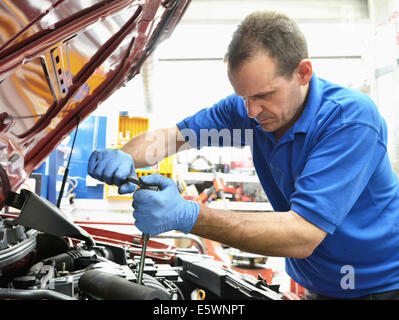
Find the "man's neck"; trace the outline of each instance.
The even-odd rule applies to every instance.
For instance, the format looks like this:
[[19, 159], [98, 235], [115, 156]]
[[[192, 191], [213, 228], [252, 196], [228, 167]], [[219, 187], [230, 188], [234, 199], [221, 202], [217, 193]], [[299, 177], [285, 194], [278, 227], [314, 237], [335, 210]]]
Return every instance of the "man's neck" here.
[[285, 132], [289, 130], [301, 116], [306, 105], [307, 99], [309, 92], [309, 85], [308, 83], [304, 89], [304, 92], [302, 102], [300, 107], [295, 114], [291, 121], [289, 122], [283, 127], [279, 129], [274, 132], [275, 141], [278, 142], [279, 139], [283, 136]]

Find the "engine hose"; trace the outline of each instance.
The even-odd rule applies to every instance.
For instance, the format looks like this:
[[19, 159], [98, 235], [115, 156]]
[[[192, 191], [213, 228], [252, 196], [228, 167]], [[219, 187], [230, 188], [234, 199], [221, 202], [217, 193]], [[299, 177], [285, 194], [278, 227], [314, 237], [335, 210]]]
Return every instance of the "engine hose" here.
[[171, 300], [171, 295], [162, 290], [147, 287], [127, 280], [118, 276], [96, 270], [91, 270], [84, 273], [79, 280], [79, 289], [87, 295], [93, 298], [103, 300]]
[[82, 269], [90, 265], [97, 260], [95, 254], [89, 251], [83, 250], [74, 249], [50, 258], [43, 260], [46, 264], [50, 262], [54, 263], [55, 268], [59, 271], [63, 269], [69, 271], [73, 271], [77, 270]]
[[67, 295], [62, 294], [55, 291], [43, 289], [33, 290], [35, 289], [29, 290], [18, 289], [4, 288], [0, 288], [0, 299], [16, 299], [39, 300], [75, 300], [75, 299]]

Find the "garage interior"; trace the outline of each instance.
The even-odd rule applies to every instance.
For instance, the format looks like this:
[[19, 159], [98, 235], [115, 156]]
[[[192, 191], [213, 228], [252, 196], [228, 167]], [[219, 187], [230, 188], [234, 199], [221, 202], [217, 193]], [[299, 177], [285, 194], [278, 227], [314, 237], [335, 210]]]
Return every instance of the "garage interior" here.
[[[80, 225], [138, 236], [142, 234], [134, 225], [132, 202], [132, 195], [119, 195], [117, 187], [99, 181], [87, 175], [87, 163], [93, 150], [104, 148], [118, 149], [135, 136], [146, 131], [162, 127], [169, 127], [188, 116], [215, 103], [234, 92], [228, 80], [224, 56], [234, 30], [245, 15], [258, 10], [275, 10], [286, 14], [297, 21], [307, 40], [314, 72], [319, 77], [363, 92], [374, 100], [388, 127], [388, 151], [394, 173], [399, 174], [399, 78], [399, 0], [283, 0], [279, 1], [259, 0], [193, 0], [170, 37], [158, 45], [142, 66], [139, 73], [104, 101], [74, 130], [70, 132], [30, 175], [16, 192], [26, 188], [58, 206], [65, 218]], [[166, 159], [157, 165], [137, 170], [138, 176], [157, 172], [184, 185], [183, 197], [192, 201], [209, 191], [202, 202], [211, 208], [238, 211], [273, 211], [256, 174], [249, 147], [237, 148], [204, 147], [199, 150], [191, 149]], [[263, 256], [249, 253], [177, 232], [171, 232], [151, 238], [165, 245], [168, 250], [174, 247], [189, 249], [194, 246], [211, 252], [227, 266], [240, 267], [256, 277], [260, 272], [270, 285], [278, 286], [278, 292], [291, 292], [303, 298], [304, 288], [294, 282], [285, 272], [284, 258]], [[224, 196], [214, 190], [217, 180], [224, 183]], [[2, 208], [2, 213], [11, 214], [16, 210], [6, 206]], [[60, 195], [66, 167], [70, 171]], [[197, 290], [195, 294], [201, 297], [202, 291]]]

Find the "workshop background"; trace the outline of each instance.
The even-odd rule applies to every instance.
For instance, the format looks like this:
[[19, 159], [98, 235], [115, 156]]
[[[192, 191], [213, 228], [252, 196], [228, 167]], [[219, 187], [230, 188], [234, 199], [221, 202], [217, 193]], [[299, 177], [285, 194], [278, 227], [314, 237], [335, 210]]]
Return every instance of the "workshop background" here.
[[[319, 77], [360, 90], [372, 97], [377, 104], [388, 125], [389, 153], [395, 173], [399, 173], [399, 73], [398, 69], [399, 47], [399, 0], [284, 0], [276, 1], [254, 0], [193, 0], [181, 22], [169, 40], [162, 43], [144, 65], [140, 74], [101, 105], [90, 117], [80, 124], [71, 159], [68, 183], [61, 206], [64, 213], [74, 221], [110, 222], [115, 221], [133, 223], [131, 198], [118, 196], [115, 188], [109, 187], [87, 176], [87, 162], [92, 150], [100, 148], [118, 148], [135, 135], [145, 130], [170, 126], [204, 107], [208, 107], [233, 92], [226, 75], [226, 66], [222, 59], [232, 34], [240, 20], [249, 13], [258, 10], [275, 10], [285, 13], [296, 20], [307, 38], [314, 71]], [[209, 170], [208, 161], [216, 167], [226, 186], [232, 187], [227, 193], [228, 207], [233, 210], [253, 210], [266, 211], [271, 209], [255, 175], [249, 150], [232, 148], [222, 149], [204, 148], [200, 151], [190, 150], [169, 159], [158, 166], [143, 169], [142, 174], [158, 172], [173, 178], [180, 177], [188, 187], [187, 195], [192, 197], [211, 186], [214, 175]], [[26, 184], [36, 183], [40, 176], [40, 187], [32, 186], [40, 193], [54, 203], [58, 197], [64, 169], [68, 160], [75, 130], [35, 172]], [[289, 281], [284, 273], [283, 258], [268, 258], [265, 265], [275, 273], [274, 282], [289, 286]], [[137, 232], [131, 225], [119, 226], [125, 232]], [[223, 208], [220, 199], [210, 201], [210, 206]], [[239, 191], [241, 198], [235, 198]]]

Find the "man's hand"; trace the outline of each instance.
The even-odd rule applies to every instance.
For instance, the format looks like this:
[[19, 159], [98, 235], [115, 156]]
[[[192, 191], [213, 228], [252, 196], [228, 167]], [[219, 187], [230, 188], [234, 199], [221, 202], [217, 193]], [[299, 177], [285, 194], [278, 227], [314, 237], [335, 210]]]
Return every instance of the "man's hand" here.
[[135, 191], [137, 187], [135, 184], [128, 182], [125, 183], [125, 179], [129, 176], [137, 177], [135, 170], [134, 161], [130, 155], [118, 149], [105, 149], [101, 150], [95, 150], [91, 155], [88, 164], [88, 174], [94, 178], [110, 185], [114, 185], [119, 186], [118, 192], [121, 194], [131, 193]]
[[200, 207], [198, 203], [188, 201], [181, 197], [174, 181], [159, 174], [154, 174], [147, 176], [141, 176], [141, 181], [145, 183], [158, 185], [161, 191], [154, 191], [142, 189], [137, 190], [134, 195], [133, 206], [134, 210], [133, 215], [135, 219], [135, 224], [139, 230], [146, 234], [154, 235], [173, 230], [181, 231], [185, 233], [189, 233], [193, 227], [198, 216]]

